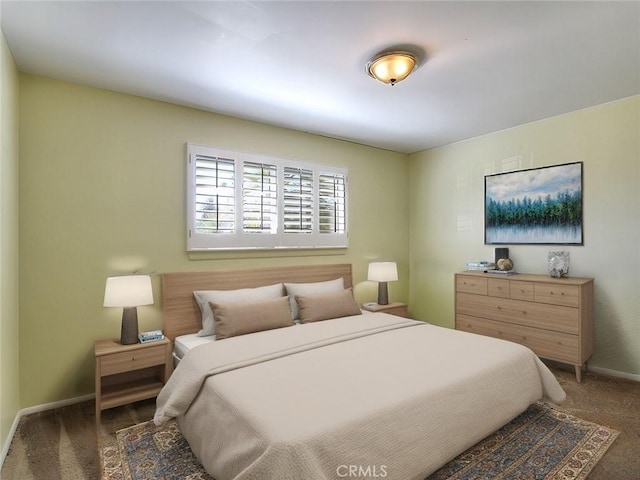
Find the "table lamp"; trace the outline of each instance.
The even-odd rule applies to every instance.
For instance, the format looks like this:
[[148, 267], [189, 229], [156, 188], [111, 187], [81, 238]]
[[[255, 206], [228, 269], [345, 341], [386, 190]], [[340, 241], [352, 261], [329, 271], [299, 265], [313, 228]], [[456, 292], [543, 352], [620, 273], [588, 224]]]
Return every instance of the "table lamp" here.
[[124, 345], [134, 344], [138, 342], [138, 331], [137, 306], [148, 305], [153, 304], [153, 296], [150, 275], [133, 275], [127, 276], [107, 277], [103, 307], [123, 307], [120, 343]]
[[380, 305], [388, 305], [388, 293], [387, 282], [392, 281], [398, 281], [397, 267], [396, 262], [373, 262], [369, 264], [368, 271], [368, 281], [375, 281], [379, 282], [378, 287], [378, 299], [377, 303]]

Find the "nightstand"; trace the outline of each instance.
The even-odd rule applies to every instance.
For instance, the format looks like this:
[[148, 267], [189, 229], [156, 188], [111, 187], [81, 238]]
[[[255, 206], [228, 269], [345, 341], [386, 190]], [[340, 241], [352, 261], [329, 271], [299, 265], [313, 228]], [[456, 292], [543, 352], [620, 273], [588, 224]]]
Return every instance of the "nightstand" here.
[[396, 302], [385, 305], [380, 305], [376, 303], [366, 303], [362, 305], [362, 309], [372, 312], [382, 312], [403, 317], [409, 318], [407, 304], [403, 303]]
[[110, 408], [123, 405], [157, 396], [171, 374], [172, 370], [171, 351], [171, 342], [167, 339], [129, 345], [122, 345], [116, 340], [111, 339], [96, 341], [94, 346], [95, 360], [95, 396], [96, 422], [100, 423], [101, 411]]

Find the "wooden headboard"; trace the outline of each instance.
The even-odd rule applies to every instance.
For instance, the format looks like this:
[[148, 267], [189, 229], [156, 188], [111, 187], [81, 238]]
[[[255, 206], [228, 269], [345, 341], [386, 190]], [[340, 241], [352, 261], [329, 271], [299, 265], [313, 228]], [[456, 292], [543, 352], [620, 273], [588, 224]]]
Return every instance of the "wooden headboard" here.
[[197, 332], [202, 328], [201, 313], [193, 295], [193, 291], [200, 290], [229, 290], [262, 286], [278, 283], [304, 283], [325, 281], [343, 277], [345, 288], [352, 287], [352, 273], [350, 264], [334, 264], [330, 265], [313, 265], [274, 267], [249, 270], [166, 273], [162, 275], [162, 291], [164, 318], [164, 335], [173, 341], [177, 336]]

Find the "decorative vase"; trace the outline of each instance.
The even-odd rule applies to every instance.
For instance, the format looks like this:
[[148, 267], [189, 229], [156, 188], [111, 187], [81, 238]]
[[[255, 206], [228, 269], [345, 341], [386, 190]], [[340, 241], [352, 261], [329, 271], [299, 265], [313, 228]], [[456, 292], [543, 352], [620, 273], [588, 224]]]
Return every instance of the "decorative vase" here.
[[548, 272], [551, 277], [559, 278], [564, 276], [568, 276], [570, 261], [570, 256], [568, 251], [561, 251], [557, 252], [548, 252]]

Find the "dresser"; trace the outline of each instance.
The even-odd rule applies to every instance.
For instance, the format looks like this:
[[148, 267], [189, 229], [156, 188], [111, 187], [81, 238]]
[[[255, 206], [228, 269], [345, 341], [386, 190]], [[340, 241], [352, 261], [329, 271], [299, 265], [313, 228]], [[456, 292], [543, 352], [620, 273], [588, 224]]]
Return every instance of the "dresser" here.
[[540, 357], [574, 365], [577, 382], [581, 381], [582, 367], [593, 353], [593, 278], [555, 278], [545, 275], [525, 274], [505, 275], [477, 272], [463, 272], [455, 275], [455, 323], [456, 329], [511, 341], [527, 346]]

